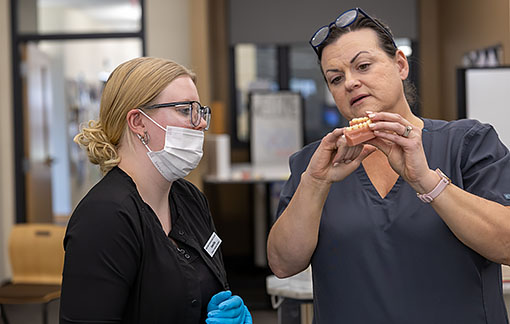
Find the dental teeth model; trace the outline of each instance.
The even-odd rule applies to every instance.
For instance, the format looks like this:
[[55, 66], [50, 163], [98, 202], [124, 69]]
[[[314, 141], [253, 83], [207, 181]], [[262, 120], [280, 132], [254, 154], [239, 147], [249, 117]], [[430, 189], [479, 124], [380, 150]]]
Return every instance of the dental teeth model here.
[[349, 126], [345, 128], [344, 134], [346, 138], [348, 146], [354, 146], [364, 142], [371, 139], [375, 137], [373, 131], [369, 128], [369, 124], [372, 124], [371, 120], [367, 117], [363, 117], [359, 118], [355, 118], [349, 121]]

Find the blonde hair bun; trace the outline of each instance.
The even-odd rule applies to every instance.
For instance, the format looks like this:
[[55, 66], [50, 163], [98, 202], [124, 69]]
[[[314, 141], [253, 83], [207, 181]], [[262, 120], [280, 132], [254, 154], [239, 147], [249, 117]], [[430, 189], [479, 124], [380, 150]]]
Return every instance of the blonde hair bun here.
[[101, 123], [97, 121], [92, 120], [87, 123], [87, 127], [82, 127], [80, 132], [74, 137], [74, 141], [87, 151], [86, 152], [91, 163], [99, 165], [102, 173], [105, 174], [120, 162], [120, 158], [115, 147], [108, 139], [102, 128]]

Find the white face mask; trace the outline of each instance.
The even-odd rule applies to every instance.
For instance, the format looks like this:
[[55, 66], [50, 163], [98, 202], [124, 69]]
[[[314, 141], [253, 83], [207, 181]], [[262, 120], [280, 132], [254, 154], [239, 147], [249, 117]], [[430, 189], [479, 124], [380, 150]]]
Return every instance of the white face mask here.
[[156, 168], [167, 181], [171, 182], [184, 177], [188, 175], [191, 171], [197, 167], [203, 155], [203, 150], [204, 132], [202, 131], [179, 127], [167, 126], [165, 129], [142, 111], [139, 111], [159, 127], [166, 132], [164, 148], [160, 151], [152, 151], [148, 146], [146, 142], [141, 140], [149, 152], [147, 153], [150, 159]]

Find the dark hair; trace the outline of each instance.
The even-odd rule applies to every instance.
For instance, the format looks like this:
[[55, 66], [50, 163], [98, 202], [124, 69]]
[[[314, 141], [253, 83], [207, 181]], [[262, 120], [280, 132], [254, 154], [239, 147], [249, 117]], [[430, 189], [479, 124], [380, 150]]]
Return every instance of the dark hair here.
[[[350, 25], [344, 28], [338, 28], [335, 26], [331, 27], [329, 35], [323, 43], [316, 48], [319, 64], [320, 65], [322, 57], [322, 53], [325, 47], [334, 42], [343, 35], [358, 30], [368, 28], [375, 31], [378, 39], [380, 48], [391, 58], [394, 58], [396, 54], [396, 49], [392, 38], [379, 26], [372, 21], [361, 14], [360, 14], [356, 20]], [[417, 95], [416, 87], [408, 79], [403, 80], [403, 84], [405, 96], [410, 106], [412, 106], [416, 103]], [[393, 34], [388, 26], [383, 22], [377, 18], [371, 17], [378, 23], [385, 28], [388, 33], [393, 36]]]

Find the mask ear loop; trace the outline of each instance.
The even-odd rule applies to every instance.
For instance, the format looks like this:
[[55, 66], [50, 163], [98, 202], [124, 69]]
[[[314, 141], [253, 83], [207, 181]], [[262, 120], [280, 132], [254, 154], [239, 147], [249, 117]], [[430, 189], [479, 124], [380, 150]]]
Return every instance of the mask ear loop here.
[[164, 131], [166, 131], [166, 128], [165, 128], [155, 121], [150, 117], [142, 110], [139, 108], [137, 109], [147, 118], [160, 128]]
[[149, 135], [148, 135], [147, 131], [144, 131], [144, 135], [143, 138], [140, 134], [136, 134], [139, 139], [144, 146], [146, 147], [149, 152], [153, 152], [152, 151], [148, 146], [148, 143], [150, 139]]

